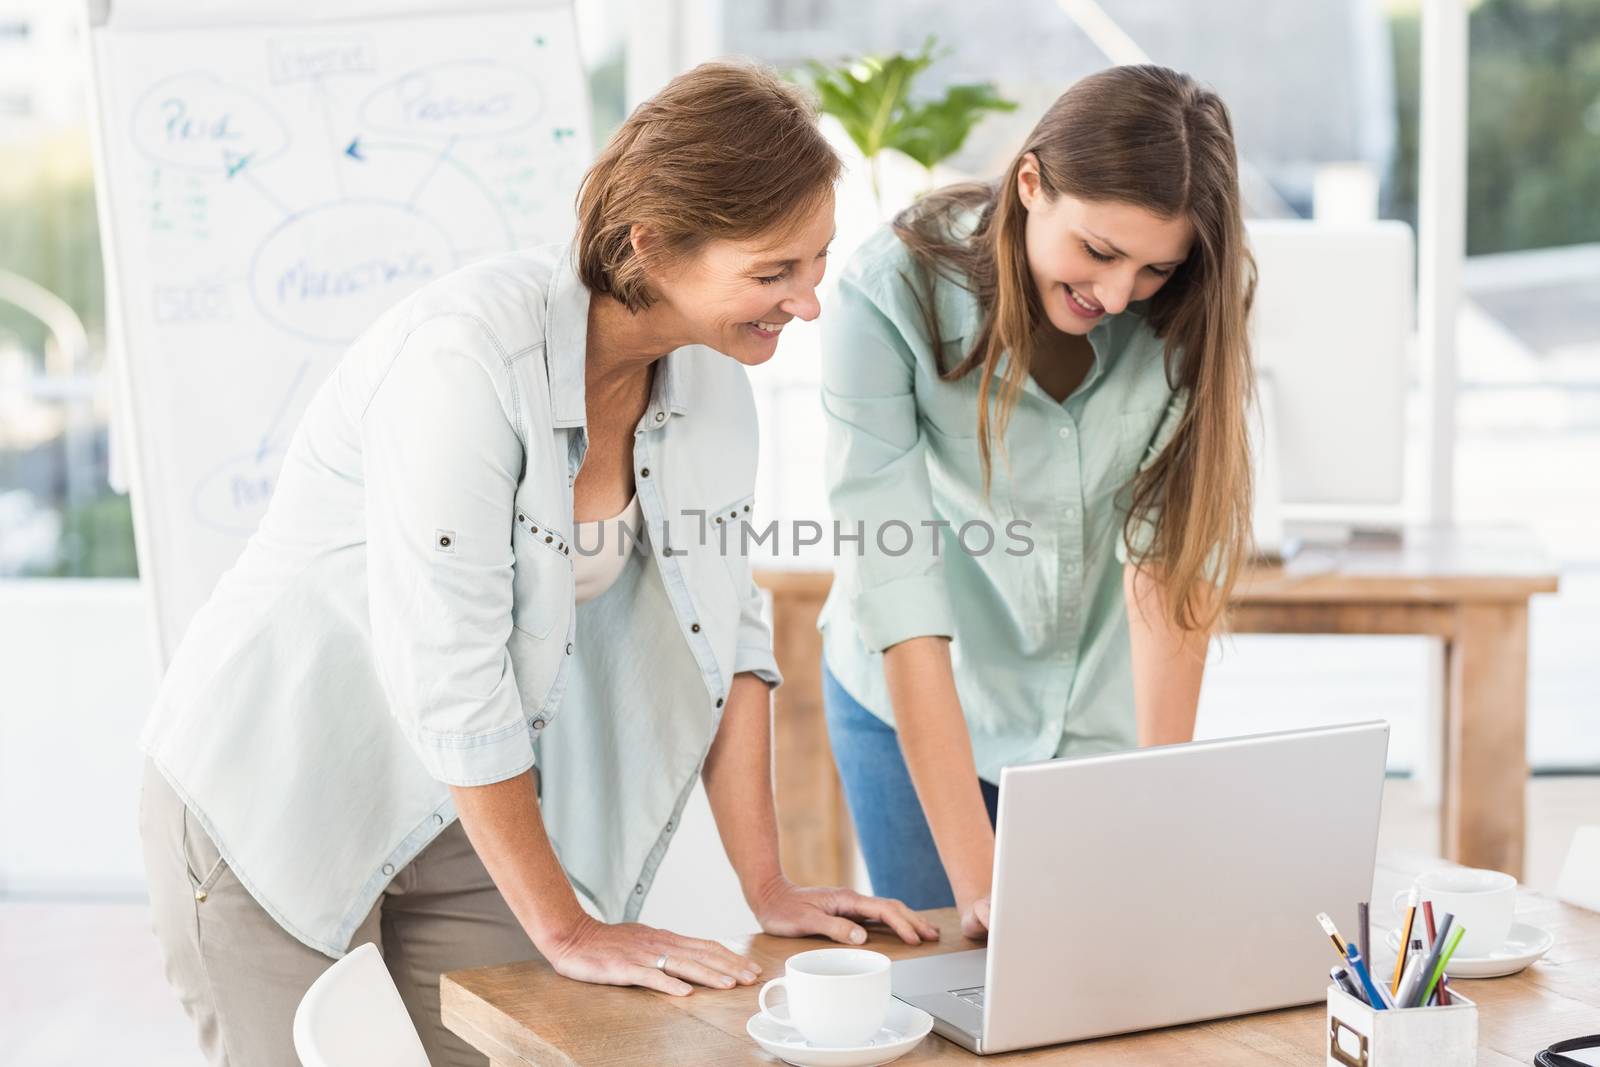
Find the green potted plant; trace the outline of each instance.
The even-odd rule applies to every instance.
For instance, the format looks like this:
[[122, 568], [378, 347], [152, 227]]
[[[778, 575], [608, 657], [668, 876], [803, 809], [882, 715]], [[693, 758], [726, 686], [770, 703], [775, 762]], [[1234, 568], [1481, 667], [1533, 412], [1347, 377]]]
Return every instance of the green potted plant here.
[[930, 36], [918, 53], [850, 58], [831, 66], [813, 60], [804, 67], [810, 83], [818, 94], [821, 111], [836, 118], [867, 161], [874, 199], [882, 210], [878, 160], [885, 149], [895, 149], [922, 165], [932, 177], [933, 167], [957, 153], [974, 127], [989, 112], [1012, 112], [1018, 104], [1001, 96], [993, 82], [949, 86], [938, 99], [913, 100], [913, 81], [939, 57], [934, 53], [935, 39]]

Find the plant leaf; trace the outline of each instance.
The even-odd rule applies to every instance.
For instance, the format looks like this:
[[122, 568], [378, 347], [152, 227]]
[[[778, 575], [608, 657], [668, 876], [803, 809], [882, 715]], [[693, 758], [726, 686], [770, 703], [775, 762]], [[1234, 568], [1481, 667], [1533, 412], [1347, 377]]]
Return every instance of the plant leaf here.
[[1017, 104], [1000, 96], [993, 83], [951, 86], [940, 99], [917, 103], [910, 98], [913, 82], [936, 60], [934, 38], [930, 37], [917, 53], [853, 58], [832, 67], [812, 60], [804, 67], [817, 94], [822, 111], [837, 118], [858, 149], [870, 160], [886, 148], [897, 148], [929, 169], [958, 151], [971, 131], [987, 112], [1015, 110]]

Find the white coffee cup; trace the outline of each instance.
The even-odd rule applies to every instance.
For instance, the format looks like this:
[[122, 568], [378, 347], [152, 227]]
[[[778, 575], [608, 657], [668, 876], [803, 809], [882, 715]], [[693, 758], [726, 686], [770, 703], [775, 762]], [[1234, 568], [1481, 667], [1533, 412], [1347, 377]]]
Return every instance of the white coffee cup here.
[[[1456, 951], [1456, 958], [1480, 958], [1489, 956], [1505, 944], [1515, 914], [1517, 881], [1513, 876], [1497, 871], [1467, 868], [1441, 868], [1418, 875], [1414, 883], [1421, 901], [1432, 901], [1436, 925], [1442, 923], [1445, 913], [1453, 913], [1455, 924], [1463, 928], [1465, 933]], [[1408, 891], [1403, 891], [1395, 896], [1394, 906], [1397, 915], [1403, 918]]]
[[[890, 959], [879, 952], [842, 948], [807, 951], [788, 958], [784, 976], [770, 980], [761, 989], [758, 1000], [762, 1015], [781, 1025], [795, 1027], [810, 1044], [825, 1047], [852, 1047], [866, 1044], [884, 1026], [890, 1002]], [[788, 1016], [778, 1015], [767, 1006], [768, 993], [780, 987], [786, 991]]]

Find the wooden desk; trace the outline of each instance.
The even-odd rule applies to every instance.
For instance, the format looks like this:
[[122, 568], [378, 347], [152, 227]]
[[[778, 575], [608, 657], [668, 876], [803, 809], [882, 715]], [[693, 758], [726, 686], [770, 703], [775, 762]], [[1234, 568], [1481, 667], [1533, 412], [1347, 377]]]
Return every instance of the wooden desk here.
[[[757, 986], [726, 991], [699, 990], [684, 999], [642, 990], [581, 985], [556, 975], [543, 960], [446, 974], [440, 985], [445, 1025], [489, 1056], [494, 1067], [581, 1065], [676, 1067], [775, 1064], [745, 1033], [745, 1023], [756, 1010]], [[1524, 891], [1518, 917], [1552, 931], [1557, 945], [1545, 959], [1514, 977], [1480, 981], [1453, 980], [1453, 986], [1480, 1005], [1480, 1066], [1515, 1067], [1531, 1063], [1535, 1052], [1556, 1040], [1600, 1032], [1600, 916]], [[1318, 1005], [980, 1059], [932, 1034], [897, 1064], [1016, 1063], [1070, 1067], [1144, 1067], [1151, 1064], [1182, 1064], [1194, 1067], [1321, 1067], [1325, 1062], [1325, 1007]], [[910, 948], [886, 932], [875, 931], [868, 945], [895, 958], [973, 948], [961, 937], [953, 910], [930, 913], [944, 931], [940, 945]], [[820, 946], [818, 939], [793, 940], [757, 935], [729, 944], [762, 964], [765, 978], [778, 976], [788, 955]], [[1430, 862], [1418, 856], [1381, 856], [1372, 900], [1385, 903]], [[1382, 942], [1389, 905], [1375, 903], [1373, 945], [1380, 964], [1393, 963]]]
[[[1237, 633], [1423, 635], [1440, 638], [1444, 646], [1442, 851], [1453, 862], [1522, 875], [1525, 828], [1528, 598], [1558, 590], [1557, 574], [1534, 540], [1525, 531], [1503, 528], [1420, 528], [1407, 531], [1402, 542], [1303, 551], [1286, 565], [1254, 568], [1240, 581], [1232, 607], [1232, 629]], [[830, 571], [766, 568], [755, 577], [772, 595], [775, 652], [786, 683], [776, 693], [775, 724], [776, 785], [783, 862], [790, 876], [803, 884], [850, 884], [853, 833], [828, 744], [821, 699], [821, 640], [815, 625], [833, 579]]]

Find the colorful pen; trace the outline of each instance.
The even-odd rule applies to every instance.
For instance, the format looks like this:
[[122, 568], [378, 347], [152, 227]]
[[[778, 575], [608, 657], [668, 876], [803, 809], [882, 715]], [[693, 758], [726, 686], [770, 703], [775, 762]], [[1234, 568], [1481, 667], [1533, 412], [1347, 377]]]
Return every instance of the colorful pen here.
[[1357, 946], [1347, 945], [1349, 964], [1361, 986], [1365, 990], [1368, 1003], [1376, 1010], [1385, 1010], [1393, 1006], [1380, 987], [1374, 983], [1363, 961]]
[[1357, 942], [1363, 959], [1370, 958], [1370, 904], [1365, 900], [1357, 904], [1358, 919]]
[[1341, 938], [1331, 917], [1325, 913], [1320, 913], [1315, 917], [1331, 940], [1335, 949], [1341, 960], [1345, 959], [1347, 954], [1347, 943]]
[[1428, 981], [1434, 973], [1436, 964], [1448, 941], [1454, 926], [1454, 917], [1452, 913], [1445, 912], [1438, 929], [1438, 936], [1435, 940], [1433, 946], [1426, 959], [1424, 973], [1428, 977], [1423, 980]]
[[1413, 997], [1426, 980], [1426, 968], [1422, 942], [1420, 938], [1413, 938], [1411, 945], [1411, 952], [1398, 990], [1395, 995], [1396, 1006], [1403, 1008], [1407, 1007], [1422, 1006], [1413, 1003]]
[[1431, 900], [1423, 902], [1422, 906], [1427, 937], [1427, 947], [1430, 951], [1437, 936], [1434, 912]]
[[1435, 986], [1440, 980], [1450, 959], [1463, 937], [1465, 932], [1464, 927], [1457, 925], [1450, 936], [1448, 944], [1441, 955], [1433, 971], [1432, 976], [1423, 992], [1421, 1004], [1425, 1004], [1428, 998], [1432, 993]]
[[1349, 972], [1345, 967], [1336, 966], [1330, 969], [1330, 978], [1347, 994], [1361, 1002], [1366, 1004], [1366, 998], [1351, 978]]

